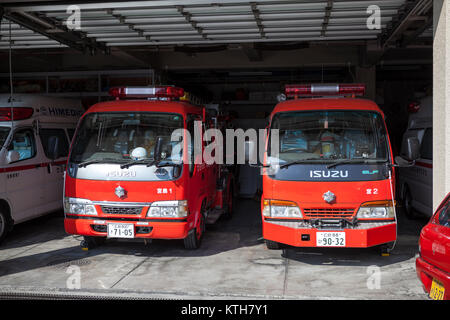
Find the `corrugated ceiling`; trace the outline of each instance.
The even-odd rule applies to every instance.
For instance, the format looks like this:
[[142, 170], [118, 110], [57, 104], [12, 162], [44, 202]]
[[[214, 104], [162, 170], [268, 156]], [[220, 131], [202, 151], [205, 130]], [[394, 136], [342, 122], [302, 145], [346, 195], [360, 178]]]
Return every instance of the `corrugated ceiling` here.
[[[81, 32], [87, 37], [107, 47], [217, 44], [240, 43], [340, 40], [365, 40], [376, 39], [398, 13], [400, 8], [405, 4], [405, 0], [363, 1], [271, 1], [264, 0], [254, 1], [225, 0], [219, 1], [190, 0], [192, 1], [133, 1], [80, 4], [81, 14]], [[66, 47], [59, 42], [39, 33], [27, 29], [4, 18], [1, 24], [0, 49], [8, 49], [11, 44], [13, 49]], [[55, 4], [51, 5], [16, 6], [4, 8], [8, 11], [27, 19], [31, 19], [45, 28], [49, 20], [48, 32], [62, 32], [70, 15], [67, 11], [67, 5]], [[381, 10], [381, 29], [370, 30], [367, 26], [367, 20], [370, 15], [367, 10], [370, 5], [378, 5]], [[52, 29], [51, 25], [61, 26], [60, 31]], [[11, 25], [11, 39], [9, 29]]]

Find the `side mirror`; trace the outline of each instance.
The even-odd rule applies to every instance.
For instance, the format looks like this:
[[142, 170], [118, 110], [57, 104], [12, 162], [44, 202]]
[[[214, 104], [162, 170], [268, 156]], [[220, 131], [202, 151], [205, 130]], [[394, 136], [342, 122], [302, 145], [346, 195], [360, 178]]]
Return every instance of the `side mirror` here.
[[405, 160], [404, 158], [400, 156], [396, 156], [395, 159], [396, 166], [401, 167], [410, 167], [414, 165], [415, 163], [415, 161], [410, 162], [410, 161]]
[[163, 142], [163, 137], [159, 137], [161, 136], [157, 137], [154, 152], [154, 158], [156, 161], [160, 161], [161, 159], [162, 148]]
[[403, 154], [401, 154], [402, 157], [409, 161], [413, 161], [417, 160], [420, 156], [420, 145], [419, 140], [415, 137], [408, 137], [406, 140], [406, 145], [405, 150]]
[[18, 152], [14, 150], [9, 150], [6, 156], [6, 160], [8, 164], [11, 163], [15, 162], [19, 160], [20, 160], [20, 156], [19, 152]]
[[47, 149], [48, 147], [48, 155], [51, 160], [55, 160], [55, 159], [59, 158], [60, 154], [60, 144], [59, 137], [55, 136], [51, 136], [50, 138], [49, 136], [48, 144]]

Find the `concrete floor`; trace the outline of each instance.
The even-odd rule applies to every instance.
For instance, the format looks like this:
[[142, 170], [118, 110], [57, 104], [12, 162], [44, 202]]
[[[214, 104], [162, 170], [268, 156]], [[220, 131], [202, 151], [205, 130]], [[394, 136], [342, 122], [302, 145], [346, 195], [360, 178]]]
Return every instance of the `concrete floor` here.
[[[62, 213], [56, 213], [17, 226], [0, 247], [0, 296], [6, 292], [25, 294], [34, 293], [89, 296], [143, 298], [237, 299], [427, 299], [415, 272], [415, 258], [418, 253], [418, 234], [428, 219], [407, 220], [399, 215], [399, 238], [396, 248], [389, 257], [382, 257], [377, 251], [370, 249], [304, 249], [290, 248], [278, 251], [267, 250], [261, 237], [261, 225], [258, 201], [240, 199], [236, 204], [235, 214], [231, 220], [220, 220], [214, 225], [209, 227], [199, 250], [191, 251], [184, 250], [182, 241], [155, 241], [147, 246], [142, 242], [107, 241], [103, 246], [87, 251], [82, 251], [79, 245], [80, 237], [67, 235], [64, 230]], [[81, 289], [70, 289], [79, 285]]]

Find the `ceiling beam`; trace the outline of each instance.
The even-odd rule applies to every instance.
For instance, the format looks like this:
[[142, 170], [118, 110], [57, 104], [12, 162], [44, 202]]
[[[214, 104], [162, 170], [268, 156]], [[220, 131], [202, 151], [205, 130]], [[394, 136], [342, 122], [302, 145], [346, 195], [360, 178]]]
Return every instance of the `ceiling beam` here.
[[186, 22], [190, 24], [194, 30], [196, 30], [199, 35], [204, 39], [207, 39], [207, 37], [202, 28], [198, 27], [196, 22], [192, 20], [192, 14], [188, 13], [190, 12], [185, 11], [183, 6], [178, 6], [176, 7], [179, 13], [185, 18]]
[[70, 30], [65, 26], [61, 24], [61, 25], [49, 18], [39, 17], [34, 14], [26, 12], [18, 12], [16, 11], [12, 12], [6, 9], [3, 13], [3, 17], [23, 27], [33, 31], [78, 51], [94, 55], [98, 52], [101, 52], [105, 54], [109, 54], [109, 48], [103, 44], [98, 43], [93, 39], [86, 37], [84, 33], [74, 30]]
[[328, 26], [331, 13], [333, 9], [333, 1], [331, 0], [329, 0], [325, 9], [325, 13], [324, 20], [322, 24], [321, 36], [324, 37], [325, 37]]
[[399, 21], [393, 26], [388, 33], [382, 36], [381, 41], [381, 47], [384, 49], [392, 42], [398, 39], [401, 35], [410, 25], [412, 23], [417, 21], [419, 16], [425, 13], [431, 9], [432, 5], [432, 0], [416, 0], [414, 3], [410, 4], [409, 9], [407, 5], [405, 13], [401, 16]]
[[260, 34], [261, 38], [265, 40], [266, 36], [263, 25], [262, 20], [260, 17], [260, 12], [258, 8], [257, 9], [257, 4], [254, 2], [252, 2], [251, 5], [252, 12]]

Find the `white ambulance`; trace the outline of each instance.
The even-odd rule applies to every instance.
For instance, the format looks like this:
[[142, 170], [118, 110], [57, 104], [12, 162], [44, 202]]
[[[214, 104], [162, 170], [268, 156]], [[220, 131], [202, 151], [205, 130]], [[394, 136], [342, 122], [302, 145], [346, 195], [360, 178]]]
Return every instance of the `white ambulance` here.
[[1, 242], [14, 225], [62, 208], [63, 186], [63, 175], [71, 139], [74, 133], [78, 120], [84, 112], [80, 100], [57, 98], [39, 95], [22, 94], [14, 95], [12, 100], [8, 94], [0, 96], [0, 241]]
[[408, 107], [410, 115], [408, 121], [408, 127], [403, 136], [401, 152], [406, 152], [407, 145], [406, 144], [407, 138], [412, 137], [417, 138], [420, 144], [420, 157], [415, 162], [414, 166], [408, 167], [400, 168], [399, 173], [399, 192], [406, 216], [412, 219], [416, 212], [429, 216], [433, 215], [432, 196], [433, 147], [432, 112], [432, 96], [423, 97], [418, 103], [411, 103]]

